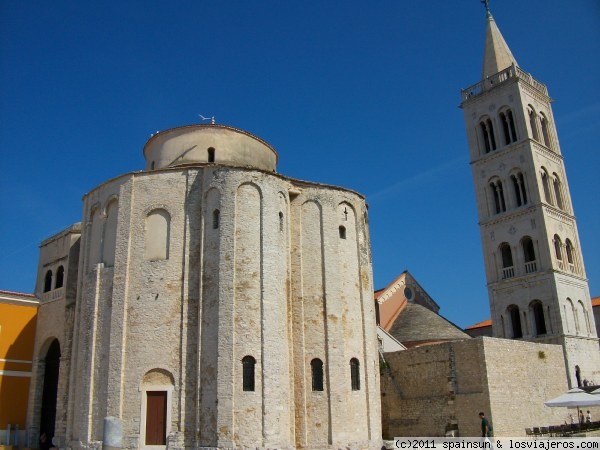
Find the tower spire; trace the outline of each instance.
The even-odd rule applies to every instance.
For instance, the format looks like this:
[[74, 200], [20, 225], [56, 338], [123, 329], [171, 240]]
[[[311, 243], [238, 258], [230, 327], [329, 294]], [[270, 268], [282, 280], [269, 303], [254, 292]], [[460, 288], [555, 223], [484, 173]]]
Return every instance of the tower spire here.
[[487, 21], [485, 42], [482, 75], [482, 80], [509, 67], [513, 64], [518, 65], [516, 61], [498, 28], [490, 11], [489, 4], [489, 0], [481, 0], [486, 9], [486, 17]]

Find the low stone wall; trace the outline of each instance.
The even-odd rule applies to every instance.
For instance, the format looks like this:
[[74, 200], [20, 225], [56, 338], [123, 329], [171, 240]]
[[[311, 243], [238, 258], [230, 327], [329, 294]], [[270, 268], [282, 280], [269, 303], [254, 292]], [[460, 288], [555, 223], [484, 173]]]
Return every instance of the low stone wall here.
[[544, 406], [544, 402], [563, 393], [568, 389], [565, 372], [563, 354], [561, 346], [502, 339], [481, 337], [416, 348], [404, 351], [384, 354], [386, 363], [382, 365], [381, 385], [383, 438], [388, 439], [403, 436], [443, 436], [450, 433], [456, 433], [461, 436], [480, 436], [479, 412], [484, 411], [493, 424], [495, 436], [524, 436], [526, 427], [556, 425], [564, 422], [569, 410], [562, 408], [551, 408]]

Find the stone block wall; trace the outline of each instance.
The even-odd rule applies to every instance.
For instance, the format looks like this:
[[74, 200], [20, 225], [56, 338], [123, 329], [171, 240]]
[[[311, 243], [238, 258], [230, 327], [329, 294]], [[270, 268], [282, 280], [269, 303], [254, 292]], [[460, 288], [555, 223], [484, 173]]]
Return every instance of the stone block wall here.
[[[145, 445], [146, 391], [166, 391], [169, 445], [216, 447], [338, 448], [346, 445], [379, 448], [381, 439], [377, 347], [365, 199], [351, 191], [288, 179], [279, 175], [250, 169], [208, 166], [159, 170], [126, 175], [103, 184], [85, 196], [84, 219], [77, 310], [76, 344], [67, 436], [73, 448], [100, 445], [104, 416], [121, 417], [126, 448]], [[320, 358], [324, 364], [324, 392], [312, 391], [311, 359]], [[251, 390], [244, 389], [244, 362], [248, 357], [254, 362], [254, 384]], [[359, 361], [358, 388], [351, 387], [350, 359]], [[164, 374], [158, 383], [154, 373]]]
[[496, 436], [524, 436], [526, 427], [556, 425], [564, 423], [566, 410], [562, 408], [551, 408], [544, 406], [544, 402], [564, 393], [567, 389], [562, 346], [483, 337], [473, 339], [458, 341], [411, 349], [405, 351], [385, 354], [387, 365], [382, 371], [381, 381], [383, 438], [388, 439], [399, 436], [442, 436], [450, 430], [457, 429], [460, 436], [480, 436], [479, 412], [484, 411], [493, 424]]

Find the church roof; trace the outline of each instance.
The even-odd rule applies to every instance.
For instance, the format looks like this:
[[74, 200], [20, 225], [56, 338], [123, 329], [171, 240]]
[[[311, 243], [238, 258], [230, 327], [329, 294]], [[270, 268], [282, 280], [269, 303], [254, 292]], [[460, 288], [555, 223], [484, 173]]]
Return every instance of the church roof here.
[[600, 306], [600, 297], [595, 297], [591, 299], [592, 307], [595, 307]]
[[466, 330], [475, 329], [491, 326], [492, 326], [492, 322], [491, 319], [488, 319], [470, 326], [466, 328]]
[[425, 307], [415, 303], [409, 302], [397, 317], [389, 331], [391, 335], [406, 346], [414, 346], [420, 343], [445, 341], [450, 340], [466, 339], [471, 337], [454, 324], [436, 313]]
[[501, 71], [509, 67], [513, 64], [518, 65], [495, 22], [494, 18], [488, 10], [487, 15], [487, 21], [485, 43], [483, 63], [482, 80]]

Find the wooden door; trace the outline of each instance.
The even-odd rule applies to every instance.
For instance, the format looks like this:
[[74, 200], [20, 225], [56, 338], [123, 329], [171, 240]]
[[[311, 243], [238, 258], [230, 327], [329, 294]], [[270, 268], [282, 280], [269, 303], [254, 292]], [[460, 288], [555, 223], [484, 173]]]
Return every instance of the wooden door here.
[[167, 391], [147, 391], [146, 431], [145, 438], [145, 445], [166, 445], [166, 424], [167, 402]]

